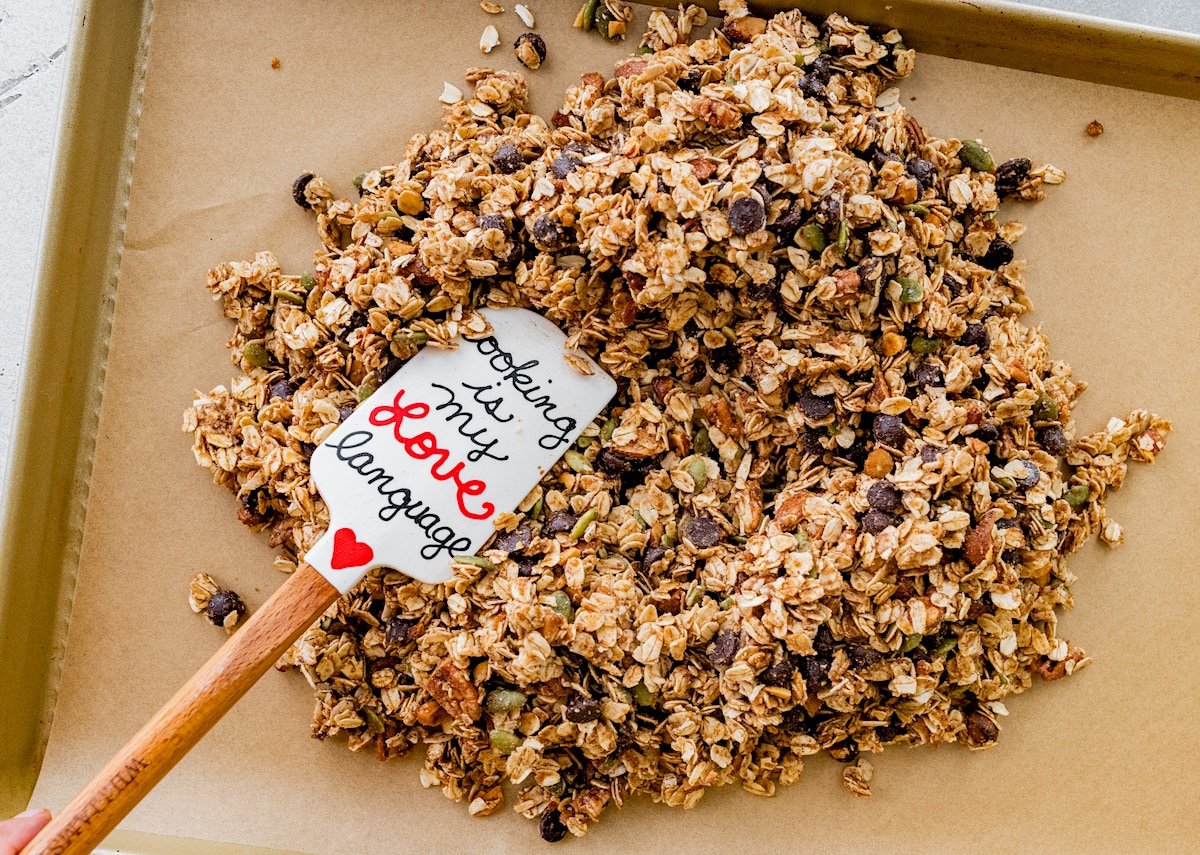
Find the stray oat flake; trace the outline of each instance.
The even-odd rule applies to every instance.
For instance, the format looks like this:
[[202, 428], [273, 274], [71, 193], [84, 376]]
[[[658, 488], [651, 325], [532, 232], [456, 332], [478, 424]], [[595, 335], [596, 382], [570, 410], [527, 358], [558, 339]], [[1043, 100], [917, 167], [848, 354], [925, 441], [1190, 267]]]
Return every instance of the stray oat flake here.
[[286, 573], [327, 528], [328, 512], [309, 475], [311, 450], [420, 348], [449, 348], [482, 324], [480, 308], [531, 307], [565, 330], [570, 353], [592, 357], [620, 384], [616, 398], [475, 555], [455, 559], [453, 581], [425, 586], [396, 571], [371, 573], [292, 646], [282, 662], [310, 682], [317, 700], [311, 732], [385, 759], [419, 751], [422, 780], [484, 817], [510, 799], [548, 841], [579, 834], [634, 794], [690, 808], [712, 787], [733, 783], [762, 796], [800, 778], [806, 757], [823, 752], [846, 764], [843, 785], [867, 796], [874, 772], [866, 757], [890, 746], [955, 742], [980, 750], [997, 743], [1007, 697], [1075, 673], [1091, 660], [1058, 632], [1058, 613], [1072, 604], [1070, 555], [1095, 535], [1118, 544], [1127, 534], [1105, 515], [1105, 502], [1132, 462], [1151, 463], [1163, 449], [1171, 424], [1141, 408], [1089, 432], [1072, 418], [1083, 385], [1031, 324], [1014, 202], [1034, 202], [1066, 176], [1057, 168], [923, 128], [895, 92], [915, 62], [900, 33], [787, 10], [767, 20], [730, 0], [714, 34], [693, 40], [707, 13], [695, 7], [651, 11], [640, 54], [579, 79], [549, 120], [528, 112], [522, 75], [479, 67], [468, 71], [469, 96], [444, 98], [443, 127], [411, 139], [398, 162], [363, 173], [356, 198], [338, 198], [325, 178], [304, 172], [291, 193], [314, 216], [321, 244], [310, 269], [287, 273], [270, 251], [212, 268], [206, 284], [232, 321], [233, 382], [197, 396], [184, 418], [198, 463], [235, 496], [238, 519], [266, 535]]

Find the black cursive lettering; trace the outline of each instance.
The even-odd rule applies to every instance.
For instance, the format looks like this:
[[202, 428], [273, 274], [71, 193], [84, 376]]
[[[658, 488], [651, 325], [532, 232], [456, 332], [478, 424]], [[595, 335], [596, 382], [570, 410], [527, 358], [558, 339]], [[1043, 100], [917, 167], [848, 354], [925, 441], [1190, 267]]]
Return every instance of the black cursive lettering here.
[[449, 557], [470, 550], [471, 540], [457, 534], [453, 527], [443, 523], [439, 515], [424, 502], [414, 498], [408, 488], [395, 485], [395, 479], [375, 463], [375, 457], [370, 451], [359, 450], [370, 444], [374, 436], [370, 431], [353, 431], [337, 442], [326, 441], [326, 445], [335, 452], [337, 458], [363, 477], [385, 502], [378, 512], [378, 517], [387, 523], [401, 513], [423, 532], [428, 542], [419, 551], [425, 560], [434, 560], [444, 553]]
[[[431, 386], [444, 392], [448, 398], [441, 404], [434, 407], [435, 411], [447, 410], [451, 414], [444, 416], [448, 423], [452, 424], [459, 435], [469, 440], [475, 447], [466, 456], [468, 461], [475, 462], [484, 457], [499, 461], [509, 460], [508, 456], [493, 454], [492, 450], [500, 440], [496, 438], [486, 439], [487, 427], [481, 427], [473, 432], [468, 429], [474, 426], [472, 414], [459, 402], [453, 389], [435, 382]], [[464, 383], [463, 388], [476, 388]], [[511, 414], [508, 419], [499, 421], [507, 421], [512, 419]]]
[[558, 409], [550, 395], [542, 388], [528, 372], [540, 364], [538, 360], [532, 359], [518, 365], [514, 364], [513, 356], [502, 348], [493, 335], [485, 338], [474, 340], [473, 344], [482, 355], [486, 356], [491, 367], [521, 395], [542, 417], [555, 430], [540, 437], [538, 443], [543, 449], [552, 450], [567, 444], [576, 427], [576, 421], [569, 416], [558, 414]]

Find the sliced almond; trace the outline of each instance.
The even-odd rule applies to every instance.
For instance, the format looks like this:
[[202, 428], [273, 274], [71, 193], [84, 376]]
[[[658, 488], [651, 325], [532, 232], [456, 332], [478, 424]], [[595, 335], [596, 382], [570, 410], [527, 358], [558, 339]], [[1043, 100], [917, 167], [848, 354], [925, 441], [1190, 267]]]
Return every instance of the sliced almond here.
[[529, 8], [523, 4], [517, 4], [515, 7], [515, 11], [527, 27], [531, 28], [535, 27], [535, 19]]
[[449, 104], [459, 103], [464, 95], [460, 89], [448, 82], [444, 82], [443, 86], [443, 90], [439, 98], [442, 103]]
[[481, 36], [479, 44], [480, 50], [486, 55], [499, 44], [500, 40], [497, 28], [493, 25], [488, 25], [484, 30]]

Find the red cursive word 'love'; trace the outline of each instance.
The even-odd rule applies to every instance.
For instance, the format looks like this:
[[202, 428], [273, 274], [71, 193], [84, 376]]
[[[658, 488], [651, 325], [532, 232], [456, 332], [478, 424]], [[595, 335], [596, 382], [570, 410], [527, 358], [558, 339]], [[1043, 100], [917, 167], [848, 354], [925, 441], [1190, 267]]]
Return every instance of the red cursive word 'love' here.
[[495, 514], [495, 505], [489, 502], [482, 502], [479, 511], [471, 511], [466, 505], [466, 498], [482, 495], [487, 488], [486, 482], [474, 479], [463, 480], [464, 463], [460, 461], [447, 471], [440, 471], [450, 458], [450, 452], [439, 445], [437, 437], [427, 430], [410, 437], [401, 434], [401, 426], [406, 419], [419, 420], [425, 418], [430, 410], [429, 405], [418, 401], [403, 406], [400, 401], [406, 390], [399, 389], [391, 406], [384, 404], [373, 409], [369, 416], [370, 424], [382, 427], [392, 424], [395, 440], [402, 445], [409, 456], [418, 460], [434, 459], [429, 472], [438, 481], [453, 481], [456, 489], [456, 502], [461, 513], [472, 519], [483, 520]]

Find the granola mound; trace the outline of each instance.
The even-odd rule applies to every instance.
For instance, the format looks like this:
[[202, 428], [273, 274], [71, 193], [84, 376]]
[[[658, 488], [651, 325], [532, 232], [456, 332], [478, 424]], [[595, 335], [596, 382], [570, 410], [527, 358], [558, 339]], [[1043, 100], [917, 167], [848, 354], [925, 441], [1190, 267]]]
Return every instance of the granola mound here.
[[583, 833], [605, 808], [635, 794], [689, 808], [711, 787], [734, 781], [762, 796], [800, 776], [805, 756], [826, 752], [847, 765], [846, 787], [869, 795], [871, 754], [895, 744], [960, 742], [977, 749], [994, 744], [1005, 697], [1078, 671], [1089, 659], [1056, 632], [1056, 610], [1071, 605], [1067, 557], [1095, 533], [1116, 544], [1123, 535], [1103, 507], [1132, 460], [1153, 461], [1170, 425], [1142, 410], [1079, 437], [1070, 414], [1083, 387], [1023, 317], [1030, 307], [1013, 247], [1024, 227], [999, 215], [1002, 199], [1037, 200], [1063, 173], [1018, 157], [998, 164], [981, 142], [933, 137], [901, 106], [894, 87], [914, 60], [897, 32], [876, 33], [835, 14], [818, 23], [794, 11], [759, 20], [733, 2], [719, 31], [689, 43], [703, 11], [653, 12], [644, 52], [572, 86], [550, 121], [527, 113], [521, 76], [482, 68], [468, 73], [474, 95], [446, 107], [443, 128], [411, 139], [398, 163], [361, 175], [358, 200], [335, 199], [324, 180], [305, 173], [292, 191], [315, 215], [322, 244], [310, 274], [285, 275], [270, 253], [212, 269], [207, 283], [236, 325], [230, 348], [243, 376], [198, 398], [184, 418], [199, 462], [238, 497], [241, 521], [266, 531], [289, 571], [329, 523], [308, 473], [309, 454], [374, 387], [421, 347], [447, 347], [484, 327], [477, 307], [522, 305], [544, 313], [619, 380], [618, 397], [475, 557], [457, 563], [454, 582], [431, 587], [394, 572], [372, 575], [311, 628], [284, 659], [315, 687], [314, 732], [389, 759], [418, 748], [425, 757], [420, 779], [483, 816], [500, 808], [511, 781], [517, 811], [539, 820], [543, 838]]

